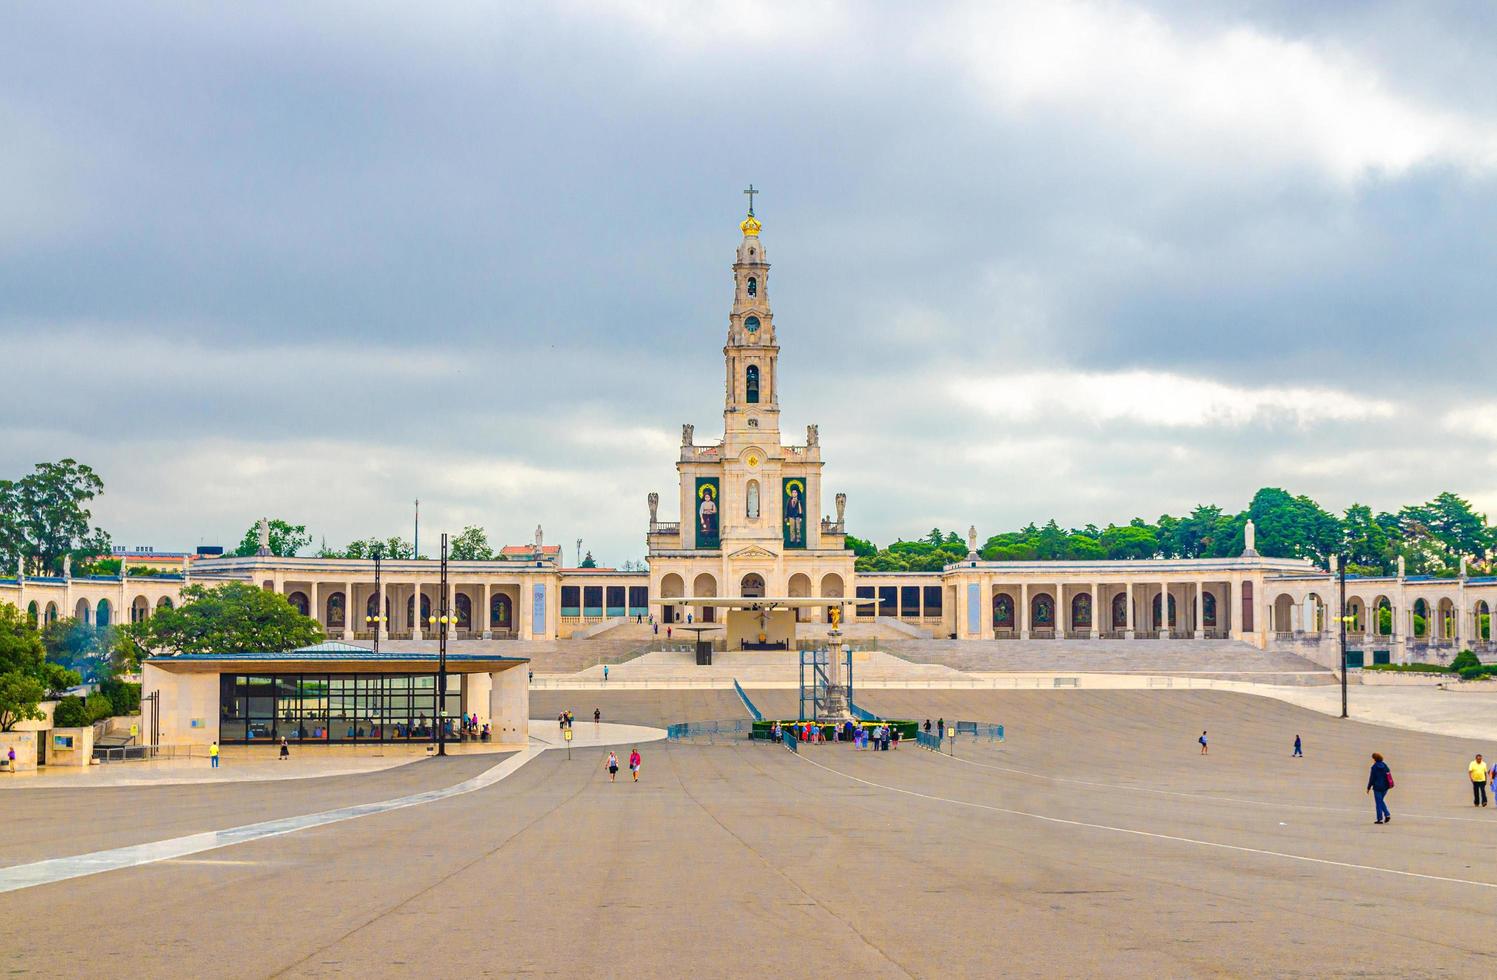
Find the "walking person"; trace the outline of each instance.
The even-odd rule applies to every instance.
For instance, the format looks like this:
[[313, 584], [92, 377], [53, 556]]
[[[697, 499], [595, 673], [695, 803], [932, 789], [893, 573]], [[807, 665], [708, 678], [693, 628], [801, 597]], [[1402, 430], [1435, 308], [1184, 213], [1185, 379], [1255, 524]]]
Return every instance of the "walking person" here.
[[13, 773], [16, 771], [16, 755], [14, 746], [8, 747], [7, 756], [9, 770]]
[[636, 746], [631, 751], [629, 759], [629, 766], [632, 776], [633, 781], [637, 783], [639, 779], [639, 774], [642, 762], [642, 758]]
[[603, 678], [605, 685], [608, 680], [609, 672], [609, 666], [605, 664], [603, 667]]
[[601, 713], [600, 709], [595, 707], [594, 714], [594, 718], [595, 728], [600, 725], [601, 717]]
[[611, 749], [604, 764], [609, 774], [610, 783], [616, 782], [616, 775], [619, 768], [619, 763], [616, 755]]
[[280, 741], [279, 756], [279, 760], [285, 760], [289, 759], [289, 747], [286, 737], [283, 736]]
[[209, 752], [211, 768], [219, 768], [219, 748], [218, 744], [215, 740], [210, 746]]
[[1483, 760], [1483, 756], [1478, 752], [1468, 767], [1468, 771], [1472, 784], [1474, 806], [1484, 807], [1488, 805], [1487, 788], [1487, 782], [1489, 774], [1489, 767]]
[[1204, 729], [1198, 740], [1200, 747], [1200, 754], [1204, 756], [1208, 754], [1208, 740], [1207, 733]]
[[1297, 734], [1295, 737], [1293, 749], [1293, 757], [1303, 757], [1301, 736]]
[[1380, 824], [1391, 822], [1391, 815], [1385, 803], [1385, 795], [1395, 784], [1389, 768], [1380, 753], [1374, 752], [1371, 757], [1373, 761], [1368, 777], [1367, 791], [1373, 795], [1375, 800], [1376, 816], [1375, 823]]
[[932, 725], [931, 720], [927, 718], [924, 723], [924, 732], [928, 734], [932, 731]]

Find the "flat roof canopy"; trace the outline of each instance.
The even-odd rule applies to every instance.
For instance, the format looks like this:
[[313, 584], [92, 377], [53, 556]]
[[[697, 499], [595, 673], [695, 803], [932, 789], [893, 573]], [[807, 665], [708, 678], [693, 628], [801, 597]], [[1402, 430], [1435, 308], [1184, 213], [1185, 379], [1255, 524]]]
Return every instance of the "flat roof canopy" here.
[[883, 600], [873, 597], [674, 597], [661, 599], [662, 605], [692, 606], [737, 609], [832, 607], [853, 604], [860, 605], [877, 604]]
[[[307, 649], [280, 653], [196, 654], [148, 658], [142, 663], [174, 673], [359, 673], [433, 673], [438, 670], [439, 658], [435, 651], [382, 651], [376, 654], [369, 650], [322, 651]], [[529, 659], [489, 654], [449, 654], [446, 658], [447, 673], [493, 673], [527, 664]]]

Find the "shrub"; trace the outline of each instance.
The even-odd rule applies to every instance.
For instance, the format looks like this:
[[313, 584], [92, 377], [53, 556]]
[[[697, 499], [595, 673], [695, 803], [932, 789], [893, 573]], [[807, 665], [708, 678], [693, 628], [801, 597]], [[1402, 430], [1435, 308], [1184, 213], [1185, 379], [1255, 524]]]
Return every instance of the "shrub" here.
[[115, 714], [113, 703], [109, 697], [101, 692], [96, 692], [87, 696], [84, 707], [88, 725], [108, 718]]
[[1443, 674], [1453, 674], [1457, 672], [1451, 668], [1443, 665], [1424, 663], [1412, 663], [1410, 664], [1365, 664], [1363, 670], [1397, 672]]
[[1468, 668], [1481, 666], [1479, 659], [1474, 652], [1469, 649], [1464, 649], [1457, 654], [1449, 665], [1451, 670], [1458, 672]]
[[111, 679], [100, 682], [100, 691], [110, 699], [115, 715], [133, 715], [139, 713], [141, 700], [141, 684]]
[[1465, 667], [1458, 672], [1464, 681], [1477, 680], [1497, 676], [1497, 664], [1492, 665], [1479, 665], [1472, 667]]
[[69, 696], [61, 699], [54, 712], [53, 719], [53, 726], [59, 728], [70, 728], [83, 727], [88, 724], [84, 699], [76, 696]]

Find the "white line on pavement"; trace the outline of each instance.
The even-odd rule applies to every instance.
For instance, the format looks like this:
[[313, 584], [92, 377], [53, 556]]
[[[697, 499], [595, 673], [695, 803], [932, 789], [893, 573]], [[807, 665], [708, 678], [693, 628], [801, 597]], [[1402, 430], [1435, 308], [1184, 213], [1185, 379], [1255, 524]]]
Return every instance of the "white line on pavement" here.
[[1466, 885], [1497, 890], [1497, 882], [1486, 882], [1371, 866], [1237, 845], [1073, 820], [975, 802], [932, 795], [866, 780], [811, 760], [806, 754], [797, 753], [796, 758], [829, 772], [868, 786], [914, 797], [1038, 820], [1043, 822], [1201, 846], [1303, 862], [1433, 881]]
[[235, 845], [459, 796], [496, 784], [547, 750], [543, 748], [526, 748], [474, 777], [451, 786], [379, 802], [343, 807], [311, 814], [282, 818], [233, 828], [19, 865], [0, 869], [0, 893], [7, 892], [99, 873], [184, 857], [223, 847]]

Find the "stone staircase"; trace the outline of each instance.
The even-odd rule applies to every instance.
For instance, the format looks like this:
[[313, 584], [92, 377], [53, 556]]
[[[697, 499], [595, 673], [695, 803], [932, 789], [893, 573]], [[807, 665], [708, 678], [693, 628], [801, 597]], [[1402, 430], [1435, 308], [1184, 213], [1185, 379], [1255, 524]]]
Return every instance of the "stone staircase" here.
[[889, 641], [882, 646], [888, 654], [913, 663], [942, 665], [961, 672], [1047, 672], [1066, 671], [1147, 674], [1199, 674], [1244, 679], [1318, 683], [1335, 676], [1329, 669], [1297, 655], [1274, 651], [1262, 651], [1248, 643], [1231, 640], [1030, 640], [988, 641], [914, 640]]

